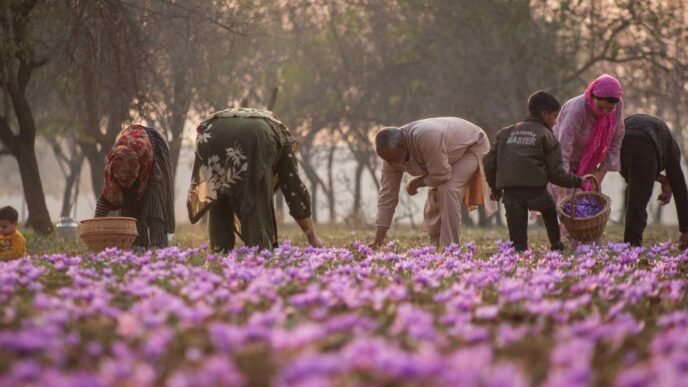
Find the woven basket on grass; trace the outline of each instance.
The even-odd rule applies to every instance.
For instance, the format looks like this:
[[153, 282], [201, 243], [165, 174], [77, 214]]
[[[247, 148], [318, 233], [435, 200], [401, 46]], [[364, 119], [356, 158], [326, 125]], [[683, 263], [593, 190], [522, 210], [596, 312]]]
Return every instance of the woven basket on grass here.
[[109, 247], [116, 247], [120, 249], [130, 249], [137, 236], [136, 219], [128, 217], [103, 217], [101, 218], [94, 218], [81, 221], [80, 236], [91, 251], [97, 252]]
[[[568, 195], [559, 202], [557, 206], [557, 210], [561, 222], [573, 238], [581, 242], [589, 242], [597, 240], [602, 236], [609, 218], [611, 199], [600, 192], [600, 186], [596, 179], [592, 178], [594, 185], [594, 191], [583, 192], [577, 193], [575, 188], [572, 195]], [[563, 208], [565, 203], [574, 201], [580, 198], [590, 198], [597, 201], [604, 208], [600, 212], [590, 217], [576, 218], [575, 211], [571, 214], [565, 213]]]

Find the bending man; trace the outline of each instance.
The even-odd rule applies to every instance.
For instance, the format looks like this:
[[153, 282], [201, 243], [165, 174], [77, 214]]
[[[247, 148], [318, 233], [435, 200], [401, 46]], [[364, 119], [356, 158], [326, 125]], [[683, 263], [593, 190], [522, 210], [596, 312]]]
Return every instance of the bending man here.
[[370, 245], [377, 248], [382, 244], [389, 228], [397, 205], [400, 186], [403, 174], [407, 173], [414, 177], [405, 188], [409, 195], [415, 195], [420, 187], [429, 187], [424, 212], [424, 227], [428, 234], [431, 242], [437, 246], [444, 247], [454, 243], [458, 244], [461, 219], [461, 200], [470, 208], [474, 205], [485, 204], [488, 217], [496, 210], [496, 203], [484, 199], [489, 193], [482, 168], [482, 157], [489, 151], [490, 145], [487, 136], [480, 127], [460, 118], [452, 117], [421, 119], [398, 128], [390, 127], [381, 129], [376, 135], [375, 144], [377, 153], [383, 161], [381, 184], [378, 199], [375, 241]]
[[[627, 202], [624, 241], [638, 247], [642, 244], [643, 233], [647, 223], [647, 213], [646, 209], [652, 193], [655, 180], [661, 184], [662, 191], [658, 198], [662, 205], [668, 204], [673, 192], [679, 223], [680, 237], [679, 246], [682, 250], [688, 248], [688, 196], [686, 182], [681, 167], [681, 156], [678, 144], [674, 140], [666, 123], [658, 117], [642, 114], [630, 115], [625, 120], [626, 129], [621, 148], [621, 173], [628, 185], [627, 190]], [[665, 170], [665, 175], [660, 174]]]

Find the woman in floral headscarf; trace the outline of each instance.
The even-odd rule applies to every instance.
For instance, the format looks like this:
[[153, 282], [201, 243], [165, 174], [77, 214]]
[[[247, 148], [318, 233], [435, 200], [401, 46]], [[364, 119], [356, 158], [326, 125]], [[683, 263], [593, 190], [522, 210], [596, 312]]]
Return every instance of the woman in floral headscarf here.
[[[563, 165], [566, 170], [574, 173], [580, 177], [590, 173], [601, 183], [608, 171], [620, 171], [620, 149], [624, 134], [623, 107], [623, 89], [619, 81], [610, 75], [604, 74], [593, 81], [587, 88], [583, 94], [569, 100], [563, 105], [553, 130], [561, 145]], [[572, 191], [571, 190], [552, 186], [557, 203]], [[584, 189], [588, 189], [584, 184]]]
[[110, 211], [119, 210], [121, 216], [133, 217], [137, 219], [138, 236], [134, 243], [135, 246], [146, 248], [150, 246], [163, 247], [168, 245], [167, 233], [174, 233], [175, 224], [173, 186], [173, 178], [168, 145], [161, 135], [153, 129], [137, 125], [132, 125], [122, 131], [118, 136], [114, 145], [107, 155], [104, 177], [104, 187], [97, 202], [95, 217], [106, 217]]

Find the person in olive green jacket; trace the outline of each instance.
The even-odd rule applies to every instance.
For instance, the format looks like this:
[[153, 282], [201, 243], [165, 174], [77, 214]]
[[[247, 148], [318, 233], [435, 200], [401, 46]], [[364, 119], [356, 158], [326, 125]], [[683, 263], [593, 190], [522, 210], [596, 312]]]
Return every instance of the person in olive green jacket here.
[[524, 121], [498, 131], [496, 140], [484, 158], [485, 175], [492, 192], [491, 199], [496, 200], [502, 198], [505, 208], [509, 235], [514, 247], [518, 251], [527, 250], [527, 224], [529, 211], [538, 211], [542, 213], [552, 250], [561, 250], [565, 247], [561, 241], [555, 202], [545, 187], [550, 183], [565, 187], [580, 187], [582, 183], [581, 178], [563, 169], [560, 145], [551, 130], [555, 122], [561, 106], [558, 100], [550, 94], [540, 90], [530, 96], [528, 102], [529, 116]]

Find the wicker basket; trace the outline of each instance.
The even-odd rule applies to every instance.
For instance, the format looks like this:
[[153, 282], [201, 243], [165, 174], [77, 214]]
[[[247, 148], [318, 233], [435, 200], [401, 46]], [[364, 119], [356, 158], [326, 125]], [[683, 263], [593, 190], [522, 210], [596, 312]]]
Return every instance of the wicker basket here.
[[[572, 195], [568, 195], [558, 203], [557, 208], [560, 220], [572, 237], [581, 242], [589, 242], [597, 240], [602, 236], [609, 218], [611, 199], [600, 192], [600, 185], [594, 177], [591, 179], [594, 183], [594, 191], [576, 193], [576, 188]], [[603, 208], [601, 212], [590, 217], [576, 218], [574, 213], [570, 215], [564, 212], [563, 208], [565, 203], [574, 201], [579, 198], [591, 198], [597, 201]]]
[[81, 221], [80, 235], [81, 239], [85, 242], [90, 251], [97, 252], [109, 247], [116, 247], [120, 249], [130, 249], [137, 236], [136, 219], [128, 217], [103, 217], [101, 218], [94, 218]]

